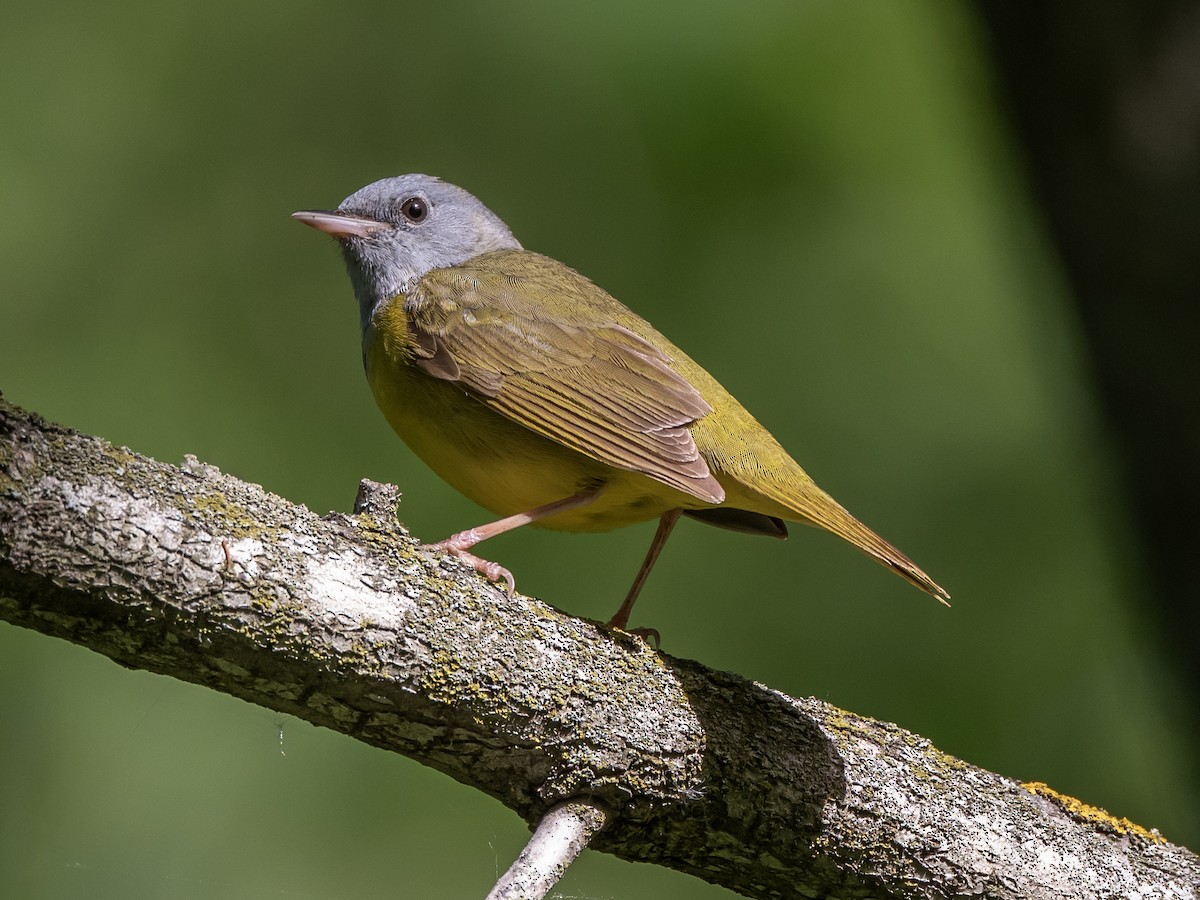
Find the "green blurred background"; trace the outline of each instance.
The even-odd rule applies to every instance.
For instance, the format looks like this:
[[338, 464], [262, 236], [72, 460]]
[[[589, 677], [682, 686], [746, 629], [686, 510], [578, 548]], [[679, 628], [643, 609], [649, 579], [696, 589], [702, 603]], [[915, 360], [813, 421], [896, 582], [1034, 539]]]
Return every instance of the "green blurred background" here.
[[[361, 476], [400, 484], [403, 520], [430, 541], [486, 518], [414, 460], [375, 411], [360, 369], [356, 308], [334, 244], [287, 218], [295, 208], [328, 207], [375, 178], [421, 170], [464, 185], [503, 217], [526, 246], [567, 261], [648, 318], [725, 383], [837, 498], [917, 560], [955, 596], [948, 611], [829, 536], [797, 528], [786, 545], [683, 523], [656, 570], [634, 618], [661, 629], [666, 651], [903, 725], [965, 760], [1022, 780], [1039, 780], [1195, 847], [1200, 841], [1193, 753], [1178, 715], [1182, 694], [1139, 613], [1137, 558], [1066, 292], [995, 105], [982, 41], [970, 14], [952, 3], [364, 4], [356, 7], [215, 0], [168, 4], [10, 4], [0, 44], [0, 390], [49, 418], [170, 462], [189, 453], [318, 511], [348, 510]], [[76, 647], [0, 624], [0, 896], [52, 898], [481, 897], [526, 840], [525, 824], [499, 804], [414, 763], [208, 690], [120, 667]], [[628, 586], [654, 526], [596, 537], [522, 531], [488, 545], [528, 592], [582, 616], [605, 619]], [[587, 853], [557, 889], [559, 897], [698, 898], [733, 896], [686, 875]]]

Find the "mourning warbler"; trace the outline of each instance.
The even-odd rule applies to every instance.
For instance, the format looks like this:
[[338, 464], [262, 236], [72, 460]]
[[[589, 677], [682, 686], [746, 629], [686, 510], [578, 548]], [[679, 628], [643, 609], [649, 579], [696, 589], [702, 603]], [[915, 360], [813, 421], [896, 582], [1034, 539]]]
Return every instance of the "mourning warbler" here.
[[633, 586], [609, 625], [623, 629], [646, 578], [680, 514], [731, 530], [784, 538], [787, 521], [822, 527], [844, 539], [944, 603], [949, 595], [901, 552], [861, 523], [816, 484], [769, 433], [711, 375], [639, 316], [576, 271], [553, 259], [524, 249], [505, 224], [470, 193], [431, 176], [412, 174], [373, 182], [345, 199], [334, 211], [297, 211], [293, 217], [338, 239], [360, 308], [363, 362], [374, 397], [391, 426], [422, 460], [458, 491], [503, 519], [453, 535], [435, 546], [468, 562], [488, 579], [515, 584], [508, 569], [473, 555], [471, 548], [488, 538], [525, 524], [576, 532], [598, 532], [657, 518], [659, 527]]

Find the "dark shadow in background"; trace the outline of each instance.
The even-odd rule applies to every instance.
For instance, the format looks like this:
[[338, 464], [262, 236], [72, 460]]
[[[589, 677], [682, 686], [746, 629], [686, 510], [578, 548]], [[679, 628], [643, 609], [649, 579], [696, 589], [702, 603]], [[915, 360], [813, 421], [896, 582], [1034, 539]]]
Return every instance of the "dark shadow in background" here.
[[[1186, 0], [1106, 4], [1075, 0], [1048, 4], [1032, 0], [985, 0], [978, 9], [994, 59], [1001, 105], [1012, 120], [1035, 195], [1070, 282], [1090, 354], [1091, 367], [1122, 467], [1122, 486], [1133, 511], [1147, 585], [1144, 596], [1162, 642], [1181, 675], [1188, 702], [1179, 722], [1194, 743], [1200, 736], [1200, 462], [1200, 7]], [[1200, 779], [1200, 763], [1194, 761], [1193, 778]]]

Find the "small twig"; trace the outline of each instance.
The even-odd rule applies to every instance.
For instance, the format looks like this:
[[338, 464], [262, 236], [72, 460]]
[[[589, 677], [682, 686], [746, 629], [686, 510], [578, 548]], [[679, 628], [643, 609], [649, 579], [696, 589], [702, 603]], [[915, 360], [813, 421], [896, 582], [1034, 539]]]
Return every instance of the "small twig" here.
[[558, 803], [544, 815], [523, 851], [487, 896], [486, 900], [541, 900], [562, 877], [568, 867], [596, 834], [608, 823], [611, 813], [606, 807], [590, 799], [576, 798]]

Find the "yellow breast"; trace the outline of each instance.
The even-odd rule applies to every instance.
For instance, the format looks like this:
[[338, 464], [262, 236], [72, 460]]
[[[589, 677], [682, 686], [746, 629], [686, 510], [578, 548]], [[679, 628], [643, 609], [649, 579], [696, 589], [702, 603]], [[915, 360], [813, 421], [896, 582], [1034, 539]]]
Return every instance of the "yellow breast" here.
[[470, 499], [501, 517], [523, 512], [605, 483], [605, 490], [593, 504], [538, 522], [541, 527], [570, 531], [602, 531], [656, 518], [671, 508], [702, 505], [692, 498], [638, 473], [616, 469], [534, 433], [495, 412], [454, 383], [431, 377], [417, 368], [401, 300], [377, 308], [362, 340], [367, 378], [379, 408], [396, 433], [439, 477]]

